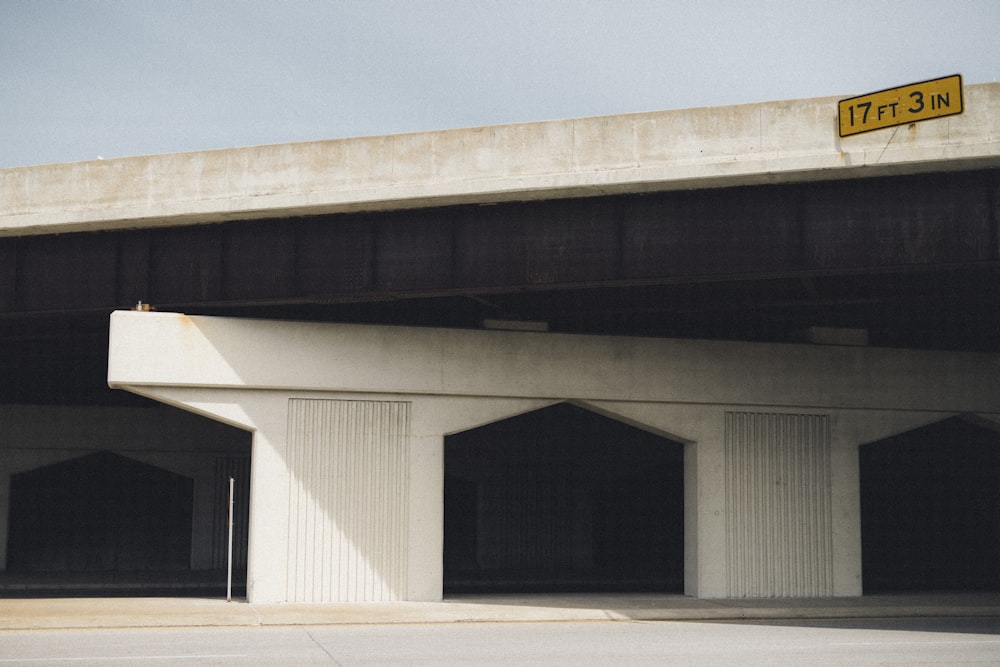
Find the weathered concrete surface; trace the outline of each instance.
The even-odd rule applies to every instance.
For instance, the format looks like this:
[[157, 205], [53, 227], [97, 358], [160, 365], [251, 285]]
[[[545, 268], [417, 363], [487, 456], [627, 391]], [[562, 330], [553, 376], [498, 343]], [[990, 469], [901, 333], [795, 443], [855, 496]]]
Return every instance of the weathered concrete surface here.
[[991, 354], [930, 352], [846, 346], [783, 345], [692, 340], [611, 337], [558, 334], [285, 322], [118, 311], [111, 317], [111, 347], [108, 376], [111, 386], [170, 386], [386, 393], [713, 404], [1000, 413], [1000, 357]]
[[128, 158], [0, 170], [0, 235], [22, 235], [151, 226], [199, 224], [224, 220], [582, 196], [983, 168], [1000, 165], [1000, 84], [966, 85], [964, 114], [840, 139], [837, 130], [837, 101], [835, 97], [625, 115]]
[[167, 627], [293, 626], [306, 625], [483, 622], [529, 622], [778, 619], [898, 618], [915, 617], [994, 617], [1000, 615], [1000, 602], [995, 594], [869, 596], [854, 598], [748, 600], [744, 599], [700, 600], [684, 596], [638, 594], [610, 595], [463, 596], [439, 602], [410, 602], [379, 604], [253, 604], [201, 598], [86, 598], [0, 599], [0, 625], [6, 630]]
[[[993, 422], [1000, 420], [1000, 355], [939, 353], [854, 347], [780, 345], [511, 332], [280, 322], [231, 318], [191, 317], [176, 313], [119, 312], [112, 315], [108, 383], [254, 432], [248, 596], [253, 603], [310, 602], [287, 586], [293, 557], [311, 558], [288, 546], [287, 537], [295, 511], [289, 498], [290, 481], [304, 478], [289, 456], [289, 438], [296, 433], [316, 453], [327, 447], [288, 416], [291, 401], [409, 403], [408, 446], [402, 465], [408, 469], [406, 546], [389, 565], [407, 570], [396, 600], [439, 601], [442, 593], [443, 445], [446, 435], [565, 400], [685, 443], [685, 593], [702, 598], [733, 598], [743, 575], [728, 570], [745, 555], [736, 545], [733, 479], [727, 476], [727, 414], [743, 412], [829, 420], [829, 441], [817, 438], [815, 448], [829, 453], [829, 463], [818, 468], [821, 512], [808, 548], [794, 558], [817, 564], [828, 581], [814, 597], [855, 597], [862, 591], [857, 447], [862, 443], [959, 414], [975, 414]], [[764, 531], [784, 524], [779, 511], [755, 528]], [[784, 466], [803, 459], [791, 455], [766, 465]], [[752, 446], [767, 445], [770, 431], [762, 430]], [[368, 554], [360, 546], [350, 558], [362, 562]], [[769, 595], [781, 598], [777, 576]], [[323, 488], [304, 485], [320, 496]]]

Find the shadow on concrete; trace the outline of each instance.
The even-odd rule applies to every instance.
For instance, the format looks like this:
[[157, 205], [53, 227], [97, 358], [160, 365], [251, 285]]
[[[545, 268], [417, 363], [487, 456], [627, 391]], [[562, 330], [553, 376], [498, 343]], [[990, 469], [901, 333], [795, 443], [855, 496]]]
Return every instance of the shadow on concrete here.
[[854, 597], [814, 598], [745, 598], [699, 599], [681, 595], [649, 593], [645, 594], [459, 595], [446, 596], [445, 602], [472, 606], [497, 607], [519, 607], [527, 610], [553, 609], [603, 611], [611, 618], [639, 620], [699, 620], [772, 622], [777, 623], [810, 621], [814, 622], [835, 621], [839, 623], [850, 619], [943, 618], [982, 617], [1000, 619], [1000, 594], [989, 592], [931, 592], [927, 593], [900, 593]]
[[115, 627], [278, 626], [421, 623], [610, 622], [716, 622], [840, 628], [860, 627], [888, 629], [1000, 634], [1000, 599], [994, 595], [895, 595], [870, 598], [786, 599], [731, 599], [703, 600], [677, 595], [609, 595], [571, 594], [559, 595], [484, 596], [476, 595], [450, 597], [441, 602], [342, 603], [249, 603], [236, 599], [228, 604], [223, 597], [77, 597], [0, 599], [0, 626], [9, 629], [53, 629]]
[[791, 627], [880, 630], [904, 632], [930, 632], [960, 634], [1000, 635], [1000, 616], [977, 616], [963, 615], [961, 616], [940, 616], [873, 618], [869, 617], [834, 619], [792, 619], [770, 620], [746, 619], [735, 621], [724, 620], [716, 621], [709, 620], [704, 622], [727, 623], [736, 623], [750, 625], [762, 625], [774, 627]]
[[[20, 573], [0, 572], [0, 598], [147, 597], [225, 597], [227, 592], [227, 572], [223, 570], [191, 571], [108, 571], [92, 572]], [[234, 597], [244, 597], [246, 593], [246, 572], [233, 572], [232, 593]]]

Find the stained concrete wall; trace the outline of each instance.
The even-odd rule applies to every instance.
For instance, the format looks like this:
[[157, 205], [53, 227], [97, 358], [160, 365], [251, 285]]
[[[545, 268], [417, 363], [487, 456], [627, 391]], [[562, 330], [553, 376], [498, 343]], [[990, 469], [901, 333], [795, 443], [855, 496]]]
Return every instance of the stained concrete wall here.
[[211, 569], [213, 562], [213, 524], [215, 504], [214, 491], [219, 481], [214, 478], [216, 457], [247, 454], [248, 434], [184, 412], [159, 408], [126, 408], [31, 405], [0, 405], [0, 570], [6, 569], [10, 480], [13, 475], [103, 450], [113, 451], [127, 457], [194, 479], [191, 569]]
[[611, 194], [985, 168], [1000, 165], [1000, 83], [965, 86], [965, 110], [961, 115], [839, 139], [836, 97], [644, 113], [477, 128], [116, 159], [0, 170], [0, 235], [20, 235], [213, 222], [242, 219]]
[[[112, 317], [108, 383], [254, 431], [248, 595], [252, 601], [440, 599], [442, 590], [444, 436], [565, 400], [685, 443], [685, 589], [698, 597], [860, 595], [861, 575], [857, 445], [953, 415], [975, 413], [989, 419], [1000, 419], [1000, 355], [926, 352], [847, 347], [803, 346], [278, 322], [185, 316], [181, 314], [116, 312]], [[332, 466], [329, 473], [304, 480], [295, 470], [294, 458], [319, 454], [335, 440], [337, 448], [382, 449], [400, 462], [394, 485], [404, 497], [405, 515], [383, 523], [376, 536], [359, 536], [350, 525], [353, 515], [328, 491], [331, 484], [368, 494], [382, 482]], [[350, 426], [342, 417], [308, 429], [291, 417], [289, 406], [303, 400], [327, 401], [334, 414], [349, 402], [406, 406], [407, 420]], [[340, 546], [300, 547], [292, 526], [308, 520], [294, 500], [304, 495]], [[381, 584], [333, 589], [318, 578], [308, 585], [296, 573], [300, 567], [343, 571], [345, 559], [363, 580]], [[354, 460], [347, 468], [373, 466], [385, 453]], [[367, 547], [365, 540], [394, 545], [391, 549]], [[758, 505], [752, 518], [747, 515], [748, 498]]]

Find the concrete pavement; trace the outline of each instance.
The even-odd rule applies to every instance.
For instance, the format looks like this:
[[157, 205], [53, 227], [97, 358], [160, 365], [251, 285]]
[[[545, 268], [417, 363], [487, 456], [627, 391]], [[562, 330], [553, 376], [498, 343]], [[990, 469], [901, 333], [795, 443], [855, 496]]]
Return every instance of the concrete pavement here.
[[0, 598], [0, 630], [43, 629], [262, 626], [482, 622], [647, 621], [666, 620], [737, 620], [938, 617], [1000, 617], [1000, 593], [970, 593], [966, 594], [901, 594], [843, 598], [807, 599], [726, 599], [704, 600], [670, 594], [630, 594], [608, 595], [578, 594], [539, 595], [453, 596], [442, 602], [412, 602], [357, 604], [257, 604], [213, 598]]

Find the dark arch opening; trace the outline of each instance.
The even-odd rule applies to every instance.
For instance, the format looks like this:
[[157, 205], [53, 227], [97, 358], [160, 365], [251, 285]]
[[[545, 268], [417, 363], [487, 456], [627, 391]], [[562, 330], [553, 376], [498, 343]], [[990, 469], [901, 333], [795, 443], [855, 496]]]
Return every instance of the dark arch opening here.
[[860, 465], [863, 587], [865, 594], [898, 591], [1000, 591], [1000, 434], [960, 418], [953, 418], [859, 447]]
[[562, 592], [683, 591], [684, 530], [683, 444], [569, 404], [564, 403], [445, 437], [445, 499], [444, 592]]
[[8, 570], [12, 572], [111, 572], [189, 569], [191, 555], [191, 533], [194, 483], [192, 479], [107, 451], [103, 451], [13, 475], [10, 489]]
[[252, 434], [166, 405], [152, 404], [144, 408], [81, 409], [50, 406], [4, 408], [11, 420], [0, 431], [0, 469], [6, 468], [10, 485], [0, 500], [0, 509], [7, 521], [0, 525], [0, 589], [0, 596], [63, 596], [94, 595], [149, 596], [222, 595], [226, 594], [228, 542], [228, 478], [235, 478], [233, 537], [233, 594], [240, 595], [246, 591]]

